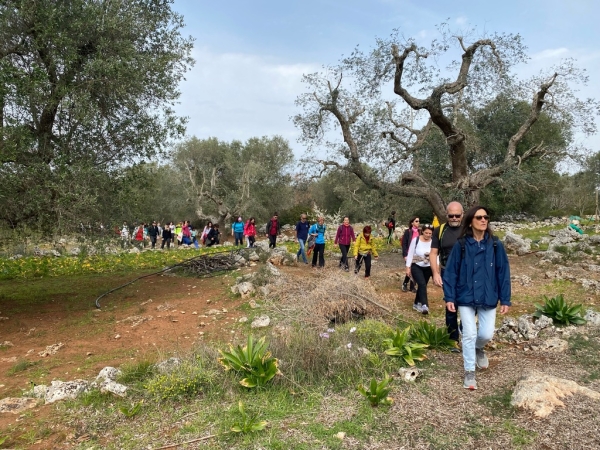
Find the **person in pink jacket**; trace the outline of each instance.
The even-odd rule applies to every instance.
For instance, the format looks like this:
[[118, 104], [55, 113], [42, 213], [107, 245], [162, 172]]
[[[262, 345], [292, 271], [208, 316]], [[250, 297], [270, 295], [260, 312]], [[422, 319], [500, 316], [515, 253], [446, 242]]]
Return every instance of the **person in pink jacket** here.
[[350, 224], [349, 217], [345, 216], [343, 219], [343, 223], [338, 227], [334, 243], [339, 245], [340, 250], [342, 254], [339, 264], [339, 267], [344, 269], [345, 271], [349, 271], [348, 257], [348, 253], [351, 245], [351, 243], [355, 241], [355, 236], [353, 228]]
[[255, 218], [251, 217], [246, 223], [244, 227], [244, 236], [246, 237], [247, 243], [247, 247], [251, 248], [254, 247], [256, 233]]

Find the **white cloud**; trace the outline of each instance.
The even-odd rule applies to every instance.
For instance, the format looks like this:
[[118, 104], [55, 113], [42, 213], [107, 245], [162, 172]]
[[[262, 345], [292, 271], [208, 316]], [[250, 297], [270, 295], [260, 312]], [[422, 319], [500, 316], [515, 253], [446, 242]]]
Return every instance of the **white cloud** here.
[[455, 19], [455, 23], [460, 26], [464, 26], [464, 25], [468, 24], [468, 18], [464, 16], [460, 16]]
[[532, 55], [532, 60], [536, 61], [541, 60], [553, 59], [562, 58], [566, 57], [570, 52], [568, 48], [560, 47], [562, 48], [550, 49], [546, 49]]
[[236, 139], [244, 141], [251, 137], [278, 134], [289, 140], [294, 149], [298, 155], [302, 151], [295, 142], [298, 133], [289, 118], [296, 110], [294, 100], [305, 88], [301, 82], [302, 74], [317, 71], [319, 66], [308, 64], [284, 64], [258, 55], [229, 53], [221, 54], [212, 53], [208, 48], [194, 49], [193, 56], [197, 62], [181, 86], [182, 95], [177, 109], [178, 113], [189, 117], [187, 133], [203, 139], [212, 136], [228, 141]]

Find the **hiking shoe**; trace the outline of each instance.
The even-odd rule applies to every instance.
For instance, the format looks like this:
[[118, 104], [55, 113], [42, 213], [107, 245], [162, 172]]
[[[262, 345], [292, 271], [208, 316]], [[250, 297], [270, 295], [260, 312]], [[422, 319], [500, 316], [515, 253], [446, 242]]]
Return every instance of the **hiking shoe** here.
[[475, 371], [466, 371], [465, 374], [463, 386], [466, 389], [472, 390], [476, 390], [477, 389], [477, 385], [475, 377]]
[[480, 369], [487, 369], [489, 366], [489, 361], [483, 349], [477, 349], [476, 347], [476, 366]]
[[427, 315], [429, 312], [428, 306], [426, 305], [422, 305], [421, 310], [420, 312], [424, 315]]
[[406, 292], [408, 291], [408, 287], [407, 283], [403, 283], [401, 288], [402, 292]]
[[410, 289], [411, 294], [412, 293], [416, 293], [417, 291], [417, 289], [413, 287], [413, 288]]
[[413, 304], [413, 309], [418, 312], [421, 312], [422, 311], [422, 307], [421, 303], [415, 303], [417, 304]]

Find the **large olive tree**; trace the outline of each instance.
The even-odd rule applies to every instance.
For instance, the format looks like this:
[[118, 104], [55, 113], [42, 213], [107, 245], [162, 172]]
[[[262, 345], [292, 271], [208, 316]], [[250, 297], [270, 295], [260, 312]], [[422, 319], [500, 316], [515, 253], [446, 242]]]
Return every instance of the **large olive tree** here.
[[[179, 95], [178, 85], [191, 64], [192, 39], [181, 36], [183, 18], [171, 9], [172, 0], [49, 0], [43, 1], [5, 0], [0, 3], [0, 174], [3, 180], [0, 201], [0, 218], [14, 226], [25, 220], [46, 224], [61, 220], [61, 210], [69, 207], [61, 188], [71, 184], [70, 193], [93, 202], [96, 197], [90, 171], [107, 171], [124, 163], [152, 157], [160, 153], [168, 141], [184, 133], [184, 120], [174, 114], [172, 107]], [[3, 209], [2, 204], [15, 203], [22, 207]]]
[[[367, 52], [357, 49], [337, 65], [303, 77], [309, 91], [298, 96], [297, 103], [304, 110], [293, 119], [301, 133], [301, 141], [308, 146], [308, 159], [326, 169], [332, 167], [352, 172], [370, 187], [403, 196], [425, 199], [440, 217], [448, 200], [458, 199], [469, 205], [477, 203], [484, 188], [500, 180], [509, 173], [518, 175], [526, 161], [565, 154], [576, 150], [572, 144], [573, 132], [591, 133], [595, 131], [594, 117], [599, 105], [594, 99], [581, 100], [576, 96], [574, 87], [588, 80], [569, 60], [527, 80], [518, 79], [514, 67], [527, 61], [526, 49], [518, 35], [496, 34], [477, 38], [454, 33], [444, 24], [439, 29], [440, 36], [427, 48], [417, 44], [416, 39], [405, 39], [397, 31], [388, 39], [381, 39]], [[526, 101], [528, 111], [511, 127], [503, 127], [511, 133], [501, 139], [505, 141], [499, 158], [497, 142], [492, 148], [477, 128], [481, 126], [481, 112], [500, 99], [507, 110]], [[525, 139], [543, 115], [566, 131], [560, 139], [545, 143], [542, 132], [535, 139]], [[444, 169], [432, 174], [422, 169], [424, 159]], [[442, 146], [445, 154], [434, 153]], [[491, 136], [489, 123], [485, 135]], [[366, 171], [365, 162], [374, 169]]]

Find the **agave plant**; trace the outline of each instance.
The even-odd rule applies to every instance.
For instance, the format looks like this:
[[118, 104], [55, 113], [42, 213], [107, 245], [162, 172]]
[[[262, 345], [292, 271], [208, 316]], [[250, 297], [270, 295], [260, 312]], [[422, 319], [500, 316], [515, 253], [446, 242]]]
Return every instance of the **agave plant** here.
[[247, 345], [243, 347], [239, 344], [236, 348], [230, 345], [230, 351], [219, 351], [222, 356], [217, 360], [223, 365], [226, 370], [232, 370], [245, 376], [240, 382], [241, 385], [249, 388], [262, 387], [276, 375], [280, 373], [278, 366], [278, 359], [271, 356], [271, 354], [267, 349], [268, 345], [263, 337], [256, 342], [249, 336], [247, 341]]
[[424, 349], [429, 346], [426, 344], [409, 342], [409, 338], [411, 327], [408, 327], [402, 331], [399, 329], [396, 330], [392, 338], [386, 339], [384, 340], [384, 344], [389, 348], [384, 352], [388, 355], [402, 357], [409, 366], [414, 366], [416, 361], [421, 361], [427, 358]]
[[241, 415], [241, 420], [236, 423], [231, 427], [231, 431], [238, 433], [250, 433], [263, 430], [268, 424], [268, 422], [263, 420], [259, 420], [258, 414], [248, 415], [245, 411], [242, 401], [238, 401], [238, 409]]
[[436, 349], [444, 349], [457, 347], [457, 343], [455, 340], [451, 339], [446, 327], [438, 327], [434, 324], [426, 321], [420, 321], [411, 327], [410, 336], [409, 340], [428, 345], [429, 348]]
[[388, 396], [391, 389], [388, 386], [391, 380], [391, 378], [386, 374], [385, 378], [379, 383], [374, 377], [371, 381], [367, 389], [362, 384], [357, 387], [357, 389], [361, 394], [367, 398], [371, 405], [371, 406], [375, 407], [381, 404], [391, 404], [393, 400]]
[[586, 321], [581, 315], [583, 305], [574, 305], [565, 301], [562, 294], [560, 294], [555, 297], [551, 298], [544, 296], [545, 304], [543, 305], [535, 304], [537, 309], [533, 315], [534, 317], [538, 318], [544, 315], [552, 318], [555, 323], [564, 324], [566, 325], [573, 324], [581, 325], [586, 323]]

